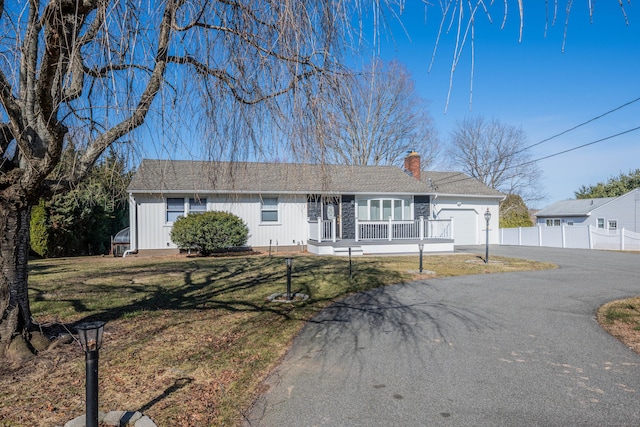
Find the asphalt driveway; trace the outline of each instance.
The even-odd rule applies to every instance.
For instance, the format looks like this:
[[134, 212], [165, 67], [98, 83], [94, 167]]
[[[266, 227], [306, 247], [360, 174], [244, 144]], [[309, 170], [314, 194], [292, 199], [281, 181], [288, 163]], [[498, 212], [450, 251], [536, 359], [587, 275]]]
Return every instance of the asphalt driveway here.
[[[305, 327], [285, 359], [268, 381], [270, 388], [246, 417], [248, 426], [640, 426], [640, 357], [601, 329], [594, 318], [597, 308], [607, 301], [640, 294], [640, 255], [614, 252], [491, 246], [491, 254], [555, 262], [561, 267], [555, 270], [433, 279], [386, 287], [352, 297], [327, 309]], [[484, 254], [483, 246], [459, 249]]]

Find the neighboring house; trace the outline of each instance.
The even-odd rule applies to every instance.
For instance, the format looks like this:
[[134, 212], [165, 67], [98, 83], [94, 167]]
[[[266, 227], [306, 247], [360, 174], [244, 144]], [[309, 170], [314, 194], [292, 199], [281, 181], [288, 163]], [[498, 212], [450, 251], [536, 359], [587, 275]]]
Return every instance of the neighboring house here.
[[592, 226], [597, 229], [615, 233], [622, 229], [636, 233], [640, 233], [640, 187], [618, 197], [586, 199], [574, 199], [557, 202], [541, 210], [536, 214], [537, 220], [537, 225], [556, 226], [566, 225], [571, 226]]
[[131, 251], [158, 250], [178, 250], [169, 237], [173, 222], [180, 216], [211, 210], [228, 211], [242, 218], [249, 227], [250, 237], [247, 245], [256, 248], [299, 248], [318, 254], [345, 254], [350, 247], [354, 254], [418, 252], [418, 245], [423, 243], [425, 251], [438, 252], [452, 251], [454, 244], [485, 244], [485, 210], [491, 211], [490, 243], [498, 243], [499, 202], [504, 198], [502, 194], [463, 174], [447, 172], [424, 172], [420, 170], [420, 155], [411, 152], [405, 160], [405, 170], [392, 166], [359, 166], [276, 163], [143, 160], [128, 189], [130, 199]]

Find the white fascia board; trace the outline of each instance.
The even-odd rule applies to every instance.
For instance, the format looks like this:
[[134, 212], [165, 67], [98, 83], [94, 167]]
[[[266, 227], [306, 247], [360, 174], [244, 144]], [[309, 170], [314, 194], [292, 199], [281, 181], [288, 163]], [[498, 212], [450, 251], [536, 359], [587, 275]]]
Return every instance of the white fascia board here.
[[438, 193], [434, 193], [430, 195], [433, 195], [439, 197], [445, 197], [468, 198], [473, 198], [490, 199], [494, 199], [499, 200], [501, 201], [506, 199], [506, 195], [482, 195], [462, 194], [458, 194]]

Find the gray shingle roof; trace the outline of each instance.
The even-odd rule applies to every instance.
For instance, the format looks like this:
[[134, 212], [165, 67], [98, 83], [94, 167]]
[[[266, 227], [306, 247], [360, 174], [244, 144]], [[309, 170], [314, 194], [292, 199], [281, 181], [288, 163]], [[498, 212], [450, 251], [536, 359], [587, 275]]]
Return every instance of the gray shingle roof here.
[[613, 196], [609, 198], [577, 199], [570, 199], [557, 202], [535, 213], [537, 217], [551, 217], [574, 216], [586, 216], [595, 209], [615, 199]]
[[503, 197], [504, 194], [485, 185], [481, 182], [463, 173], [455, 172], [421, 171], [421, 181], [427, 185], [432, 193], [437, 194], [469, 195], [490, 196]]
[[[430, 188], [426, 182], [418, 181], [406, 174], [402, 169], [392, 166], [367, 166], [319, 165], [284, 163], [230, 162], [187, 161], [175, 160], [154, 160], [144, 159], [127, 189], [131, 192], [178, 193], [182, 192], [197, 193], [221, 192], [226, 193], [265, 193], [352, 194], [364, 193], [387, 194], [433, 194], [440, 192]], [[501, 195], [474, 180], [477, 184], [473, 187], [469, 184], [456, 186], [461, 190], [477, 190], [477, 193], [457, 193], [462, 194]]]

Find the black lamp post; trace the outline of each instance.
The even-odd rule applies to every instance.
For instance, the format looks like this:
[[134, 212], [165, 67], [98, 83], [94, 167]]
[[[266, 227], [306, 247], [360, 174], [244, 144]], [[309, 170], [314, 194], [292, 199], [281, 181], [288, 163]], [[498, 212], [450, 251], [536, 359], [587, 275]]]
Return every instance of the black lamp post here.
[[104, 325], [105, 323], [101, 321], [95, 321], [81, 324], [77, 328], [80, 342], [85, 352], [86, 370], [86, 410], [85, 421], [86, 427], [98, 427], [98, 368], [99, 350], [102, 344]]
[[287, 300], [290, 301], [291, 299], [291, 275], [293, 259], [294, 258], [288, 257], [286, 259], [285, 257], [285, 262], [287, 269]]
[[486, 244], [485, 259], [485, 263], [488, 263], [489, 251], [489, 224], [491, 217], [491, 213], [488, 207], [485, 213], [484, 212], [484, 216], [486, 223]]
[[425, 244], [422, 243], [418, 244], [419, 248], [419, 257], [420, 255], [419, 262], [419, 272], [422, 273], [423, 271], [423, 251], [424, 245]]

